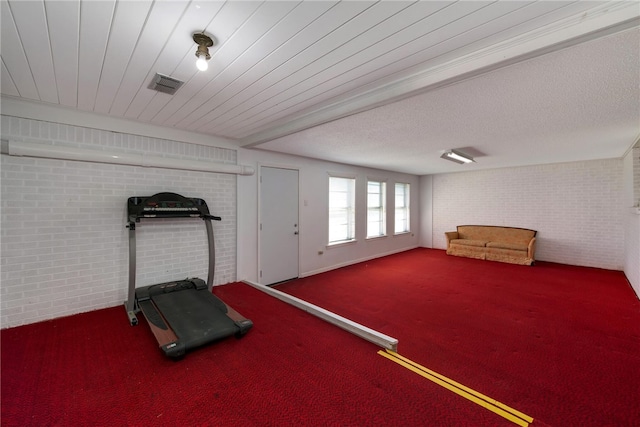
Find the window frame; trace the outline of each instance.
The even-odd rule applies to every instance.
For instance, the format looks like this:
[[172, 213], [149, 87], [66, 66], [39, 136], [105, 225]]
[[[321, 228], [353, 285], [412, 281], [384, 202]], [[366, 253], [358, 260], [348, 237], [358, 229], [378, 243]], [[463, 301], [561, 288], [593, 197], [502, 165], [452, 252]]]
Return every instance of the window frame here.
[[[387, 189], [386, 180], [372, 177], [367, 177], [366, 208], [366, 239], [374, 239], [388, 236], [387, 235]], [[378, 204], [373, 207], [369, 205], [371, 194], [369, 190], [369, 184], [374, 183], [379, 185], [379, 191], [378, 193], [379, 197]], [[373, 208], [378, 211], [377, 215], [378, 219], [376, 220], [378, 232], [377, 234], [371, 234], [370, 225], [370, 215]]]

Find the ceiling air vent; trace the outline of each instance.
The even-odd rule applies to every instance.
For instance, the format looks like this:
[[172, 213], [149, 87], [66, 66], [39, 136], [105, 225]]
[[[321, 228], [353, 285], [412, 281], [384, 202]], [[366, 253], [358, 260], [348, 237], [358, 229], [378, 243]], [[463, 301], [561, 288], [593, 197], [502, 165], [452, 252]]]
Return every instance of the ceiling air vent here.
[[184, 82], [168, 76], [156, 73], [149, 87], [150, 89], [165, 93], [172, 95], [181, 87]]

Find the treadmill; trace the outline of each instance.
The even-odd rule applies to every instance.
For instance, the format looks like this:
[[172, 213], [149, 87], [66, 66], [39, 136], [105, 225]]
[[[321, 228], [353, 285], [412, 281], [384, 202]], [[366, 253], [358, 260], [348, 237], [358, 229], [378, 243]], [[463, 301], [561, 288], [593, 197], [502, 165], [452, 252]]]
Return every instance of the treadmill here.
[[[129, 238], [129, 277], [128, 298], [125, 305], [131, 326], [138, 325], [137, 313], [141, 311], [145, 317], [162, 351], [169, 357], [175, 359], [183, 357], [186, 352], [196, 348], [233, 335], [239, 338], [245, 335], [253, 325], [252, 321], [243, 316], [212, 294], [215, 260], [212, 220], [221, 220], [221, 218], [211, 215], [205, 201], [198, 198], [187, 198], [175, 193], [164, 192], [148, 197], [130, 197], [127, 201]], [[141, 219], [150, 220], [163, 218], [182, 219], [200, 218], [204, 220], [208, 239], [209, 262], [207, 283], [197, 277], [136, 288], [136, 240], [135, 235], [136, 225]]]

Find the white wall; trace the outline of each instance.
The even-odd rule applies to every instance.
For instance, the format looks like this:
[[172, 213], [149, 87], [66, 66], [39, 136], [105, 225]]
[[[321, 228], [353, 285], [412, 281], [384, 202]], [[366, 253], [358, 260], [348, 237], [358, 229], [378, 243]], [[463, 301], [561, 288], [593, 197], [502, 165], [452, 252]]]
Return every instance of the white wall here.
[[625, 250], [624, 271], [626, 276], [637, 295], [640, 297], [640, 148], [635, 148], [628, 153], [623, 160], [624, 164], [624, 197], [623, 206], [627, 209], [623, 209], [624, 219]]
[[429, 175], [420, 177], [420, 226], [419, 243], [420, 247], [433, 248], [433, 211], [432, 207], [433, 195], [433, 176]]
[[[1, 324], [3, 328], [121, 304], [125, 301], [128, 278], [128, 233], [126, 227], [126, 199], [131, 196], [147, 196], [166, 191], [205, 199], [213, 213], [222, 217], [223, 221], [213, 223], [217, 256], [214, 284], [233, 282], [236, 276], [236, 175], [219, 174], [10, 156], [3, 154], [1, 158]], [[232, 164], [236, 163], [236, 151], [232, 150], [34, 120], [1, 116], [1, 139], [99, 149], [104, 147], [127, 152], [152, 152], [156, 155], [187, 159], [195, 159]], [[208, 255], [205, 228], [201, 220], [145, 222], [137, 228], [138, 252], [138, 286], [194, 276], [206, 279]]]
[[445, 231], [455, 231], [457, 224], [479, 224], [520, 227], [538, 230], [536, 259], [566, 264], [622, 270], [625, 262], [625, 232], [623, 200], [623, 166], [621, 158], [602, 160], [433, 175], [433, 248], [446, 249]]
[[[631, 150], [625, 158], [625, 161], [630, 158], [630, 163], [632, 170], [632, 185], [633, 189], [631, 193], [633, 206], [637, 206], [640, 207], [640, 142], [636, 144], [636, 147]], [[627, 180], [629, 176], [625, 176], [625, 183]]]
[[[309, 275], [385, 255], [413, 248], [418, 246], [419, 210], [419, 180], [416, 176], [364, 168], [291, 156], [258, 150], [239, 149], [238, 160], [241, 164], [255, 167], [258, 172], [260, 165], [298, 169], [300, 185], [300, 222], [300, 278]], [[366, 232], [366, 182], [368, 178], [382, 179], [387, 181], [387, 218], [388, 230], [393, 230], [393, 189], [395, 181], [410, 183], [411, 193], [411, 233], [395, 236], [391, 233], [386, 237], [366, 240], [365, 236]], [[258, 174], [248, 177], [238, 177], [238, 279], [258, 281]], [[357, 197], [356, 206], [356, 242], [327, 248], [328, 232], [328, 180], [329, 172], [356, 176]]]
[[[126, 199], [131, 196], [148, 196], [164, 190], [205, 199], [213, 212], [224, 219], [214, 223], [216, 254], [215, 284], [232, 282], [239, 278], [257, 280], [257, 176], [240, 176], [72, 161], [18, 157], [2, 154], [1, 159], [1, 280], [1, 324], [4, 328], [121, 304], [125, 301], [128, 277], [128, 236], [126, 227]], [[300, 272], [303, 276], [419, 246], [419, 179], [413, 176], [250, 150], [243, 150], [243, 164], [292, 167], [300, 170]], [[366, 178], [386, 179], [388, 183], [389, 226], [392, 230], [393, 182], [409, 182], [412, 190], [411, 233], [370, 240], [364, 238], [364, 220], [361, 216], [357, 243], [326, 249], [328, 171], [356, 175], [358, 184], [358, 212], [366, 212]], [[37, 120], [2, 116], [2, 139], [96, 149], [106, 148], [138, 153], [147, 152], [162, 156], [236, 164], [238, 152], [234, 150]], [[191, 276], [207, 278], [207, 254], [205, 229], [200, 220], [174, 223], [163, 220], [158, 222], [147, 221], [137, 228], [138, 252], [137, 285], [141, 286]]]
[[[220, 148], [50, 122], [1, 116], [1, 138], [97, 149], [107, 147], [130, 152], [147, 152], [174, 157], [253, 166], [258, 171], [260, 165], [288, 167], [300, 170], [300, 276], [304, 276], [419, 246], [444, 249], [444, 232], [464, 223], [507, 225], [538, 229], [539, 233], [538, 259], [571, 264], [623, 270], [640, 294], [640, 215], [631, 214], [626, 188], [632, 187], [636, 174], [627, 172], [640, 162], [640, 157], [606, 160], [419, 177], [255, 150]], [[0, 323], [3, 328], [121, 304], [126, 297], [128, 266], [128, 238], [125, 226], [125, 202], [131, 195], [151, 195], [163, 190], [206, 199], [213, 213], [223, 216], [223, 222], [214, 222], [217, 257], [215, 285], [242, 279], [257, 280], [258, 251], [258, 176], [241, 176], [45, 159], [21, 158], [2, 154], [0, 165], [1, 187], [1, 249]], [[389, 225], [392, 229], [393, 182], [411, 183], [411, 234], [366, 240], [363, 214], [359, 215], [357, 243], [327, 249], [328, 176], [330, 172], [357, 176], [359, 213], [366, 210], [366, 178], [386, 179], [388, 183]], [[147, 222], [137, 229], [139, 255], [138, 286], [189, 276], [206, 277], [206, 238], [201, 221], [176, 225]]]

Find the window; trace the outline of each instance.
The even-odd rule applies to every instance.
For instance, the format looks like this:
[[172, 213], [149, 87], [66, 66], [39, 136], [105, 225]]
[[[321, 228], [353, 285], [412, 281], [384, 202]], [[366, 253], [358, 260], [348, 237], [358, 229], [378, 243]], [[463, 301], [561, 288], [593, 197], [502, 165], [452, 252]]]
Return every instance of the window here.
[[385, 190], [386, 186], [384, 182], [374, 181], [368, 181], [367, 200], [367, 238], [378, 237], [386, 235], [386, 211], [385, 207], [386, 203], [385, 196]]
[[395, 233], [397, 234], [411, 231], [410, 230], [410, 185], [407, 183], [395, 183]]
[[355, 178], [331, 177], [329, 179], [329, 244], [341, 243], [354, 240], [355, 236]]

